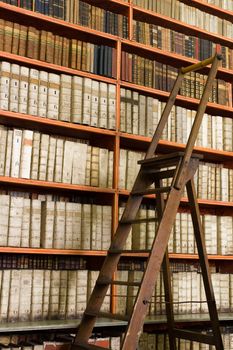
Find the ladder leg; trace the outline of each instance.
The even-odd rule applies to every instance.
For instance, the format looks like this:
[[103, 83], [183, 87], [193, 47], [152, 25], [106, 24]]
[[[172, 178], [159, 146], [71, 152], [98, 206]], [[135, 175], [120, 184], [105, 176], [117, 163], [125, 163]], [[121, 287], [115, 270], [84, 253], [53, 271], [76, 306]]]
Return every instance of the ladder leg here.
[[158, 277], [168, 242], [170, 234], [175, 218], [180, 202], [182, 191], [172, 188], [169, 194], [163, 213], [163, 217], [159, 224], [157, 231], [151, 250], [147, 265], [140, 288], [137, 295], [137, 299], [134, 305], [129, 323], [123, 341], [121, 350], [135, 350], [138, 340], [148, 308], [149, 302], [152, 296], [155, 283]]
[[[169, 341], [170, 350], [176, 350], [176, 343], [173, 330], [174, 330], [174, 322], [173, 301], [172, 292], [171, 279], [171, 275], [170, 266], [169, 262], [168, 249], [166, 249], [162, 265], [163, 270], [164, 288], [165, 293], [166, 311], [168, 327], [168, 331]], [[164, 208], [164, 193], [163, 195], [162, 193], [157, 195], [156, 200], [156, 205], [158, 213], [159, 220], [161, 220]], [[156, 179], [155, 182], [155, 186], [158, 187], [162, 186], [162, 182], [160, 179], [160, 181]]]
[[197, 201], [194, 183], [192, 178], [192, 180], [188, 181], [186, 185], [188, 197], [190, 205], [195, 237], [197, 245], [201, 268], [202, 269], [203, 279], [205, 290], [208, 306], [211, 321], [213, 329], [213, 333], [215, 338], [216, 344], [216, 350], [224, 350], [220, 331], [219, 324], [218, 316], [214, 294], [209, 268], [208, 260], [205, 246], [204, 239], [200, 217], [199, 207]]

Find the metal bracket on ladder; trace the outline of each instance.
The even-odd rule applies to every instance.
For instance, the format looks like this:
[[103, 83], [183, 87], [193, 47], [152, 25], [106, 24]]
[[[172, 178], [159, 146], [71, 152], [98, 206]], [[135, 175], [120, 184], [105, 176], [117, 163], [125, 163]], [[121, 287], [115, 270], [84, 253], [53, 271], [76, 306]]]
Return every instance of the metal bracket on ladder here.
[[[219, 326], [217, 310], [208, 265], [208, 261], [204, 243], [199, 210], [193, 182], [193, 178], [198, 166], [200, 156], [192, 153], [194, 146], [217, 71], [221, 56], [217, 54], [215, 56], [197, 64], [181, 69], [175, 83], [163, 112], [159, 123], [147, 152], [144, 160], [139, 162], [141, 166], [128, 200], [127, 204], [111, 244], [85, 311], [74, 342], [71, 349], [103, 349], [97, 346], [88, 343], [97, 317], [121, 318], [127, 320], [128, 324], [121, 346], [121, 350], [136, 350], [139, 338], [157, 277], [163, 264], [167, 318], [168, 324], [170, 350], [176, 350], [176, 343], [175, 338], [182, 338], [213, 345], [218, 350], [223, 350], [223, 346]], [[169, 262], [167, 250], [167, 246], [170, 234], [185, 186], [187, 190], [194, 230], [200, 261], [212, 328], [212, 336], [175, 328], [172, 305], [171, 278], [169, 268]], [[128, 236], [133, 224], [140, 222], [136, 217], [139, 210], [144, 194], [156, 194], [157, 214], [154, 219], [159, 221], [155, 236], [149, 255], [141, 283], [135, 282], [126, 282], [139, 289], [131, 313], [125, 316], [113, 314], [100, 313], [100, 308], [110, 285], [117, 284], [122, 285], [123, 281], [115, 281], [111, 278], [116, 270]], [[182, 79], [186, 73], [197, 70], [209, 64], [212, 64], [187, 144], [185, 151], [155, 157], [157, 146], [182, 83]], [[162, 179], [172, 178], [171, 186], [162, 186]], [[165, 201], [164, 194], [167, 193]], [[154, 188], [149, 187], [154, 184]]]

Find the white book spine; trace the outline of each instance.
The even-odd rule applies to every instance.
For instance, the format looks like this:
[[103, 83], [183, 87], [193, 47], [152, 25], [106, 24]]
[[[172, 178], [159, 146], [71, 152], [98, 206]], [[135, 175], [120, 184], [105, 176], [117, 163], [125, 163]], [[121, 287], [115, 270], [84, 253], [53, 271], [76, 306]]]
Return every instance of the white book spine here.
[[57, 139], [56, 149], [55, 162], [55, 166], [54, 181], [57, 182], [61, 182], [62, 178], [62, 172], [63, 162], [63, 158], [64, 140], [62, 139]]
[[20, 161], [21, 150], [22, 134], [22, 130], [16, 129], [14, 129], [13, 134], [13, 147], [12, 151], [11, 170], [11, 176], [14, 177], [19, 177]]
[[[74, 146], [73, 162], [72, 175], [72, 184], [78, 184], [83, 185], [85, 184], [86, 176], [87, 160], [88, 154], [88, 150], [90, 150], [90, 146], [86, 144], [77, 142]], [[90, 180], [90, 175], [89, 177], [89, 182]]]
[[76, 274], [78, 272], [71, 270], [69, 271], [68, 272], [68, 278], [67, 303], [66, 314], [68, 319], [71, 319], [76, 317], [76, 307], [77, 303], [76, 298], [77, 279]]
[[52, 319], [58, 319], [59, 315], [59, 297], [60, 281], [60, 277], [61, 271], [57, 270], [52, 270], [51, 273], [50, 291], [50, 295], [49, 314], [49, 318]]
[[64, 249], [65, 245], [65, 202], [56, 202], [55, 204], [55, 208], [54, 227], [54, 242], [53, 247], [56, 249]]
[[28, 110], [28, 102], [29, 84], [29, 68], [25, 67], [20, 67], [20, 74], [19, 93], [19, 112], [22, 113], [26, 114]]
[[50, 136], [49, 145], [48, 155], [47, 170], [47, 181], [53, 181], [54, 179], [55, 164], [56, 146], [57, 141], [56, 137]]
[[5, 175], [6, 162], [7, 158], [6, 159], [7, 147], [7, 135], [9, 131], [4, 126], [0, 125], [0, 175], [3, 176]]
[[83, 91], [83, 78], [81, 77], [74, 76], [72, 79], [72, 108], [71, 112], [72, 116], [72, 122], [77, 123], [81, 123], [82, 121], [82, 109], [83, 103], [82, 99]]
[[19, 106], [19, 79], [20, 69], [19, 65], [13, 64], [11, 66], [11, 71], [10, 90], [10, 96], [9, 107], [10, 111], [17, 112], [18, 112]]
[[30, 238], [30, 246], [35, 248], [39, 248], [40, 247], [40, 243], [41, 237], [40, 238], [41, 230], [41, 201], [36, 199], [33, 199], [31, 202], [31, 221], [30, 225], [31, 229]]
[[51, 271], [49, 270], [44, 270], [44, 278], [43, 291], [43, 295], [42, 310], [43, 320], [47, 320], [49, 317], [49, 313], [50, 295], [50, 289], [51, 275]]
[[39, 132], [34, 132], [32, 148], [32, 157], [31, 174], [31, 179], [33, 179], [37, 180], [38, 179], [39, 165], [40, 146], [40, 141], [41, 135]]
[[82, 121], [84, 125], [85, 124], [90, 125], [91, 117], [91, 98], [92, 80], [88, 78], [83, 78], [83, 117]]
[[9, 299], [10, 293], [11, 275], [12, 270], [3, 270], [2, 281], [1, 289], [0, 304], [0, 318], [2, 322], [7, 322], [8, 320]]
[[108, 87], [108, 128], [111, 129], [115, 129], [116, 127], [116, 86], [112, 84], [109, 84]]
[[90, 249], [91, 245], [91, 205], [89, 204], [83, 204], [82, 207], [82, 223], [81, 234], [81, 238], [82, 244], [81, 242], [82, 249]]
[[65, 247], [63, 248], [68, 249], [72, 249], [73, 237], [73, 211], [74, 203], [67, 202], [66, 204], [65, 202]]
[[20, 247], [21, 237], [22, 226], [23, 210], [23, 203], [24, 199], [21, 197], [11, 197], [10, 208], [9, 224], [8, 243], [9, 246], [13, 246]]
[[76, 310], [76, 314], [77, 316], [81, 316], [84, 311], [86, 307], [87, 299], [87, 289], [88, 275], [88, 271], [86, 270], [78, 270], [76, 273], [76, 279], [77, 283], [76, 288], [76, 295], [77, 299]]
[[55, 202], [51, 201], [45, 201], [47, 202], [42, 202], [41, 217], [41, 244], [42, 248], [53, 248], [54, 225], [55, 206]]
[[72, 213], [72, 249], [81, 249], [82, 243], [81, 237], [82, 223], [82, 205], [79, 203], [75, 203], [73, 204]]
[[62, 74], [61, 77], [60, 99], [59, 115], [59, 119], [65, 121], [70, 121], [71, 119], [71, 90], [72, 78], [71, 76]]
[[22, 144], [21, 148], [22, 148], [21, 154], [20, 169], [20, 177], [28, 179], [30, 178], [31, 170], [32, 147], [33, 139], [33, 131], [29, 130], [23, 130], [22, 140]]
[[8, 195], [0, 195], [0, 215], [1, 229], [0, 242], [0, 246], [5, 246], [7, 245], [8, 235], [9, 226], [9, 222], [10, 200], [10, 196]]
[[0, 64], [0, 109], [7, 110], [9, 109], [10, 93], [10, 89], [11, 69], [11, 64], [8, 62], [2, 61]]
[[39, 74], [39, 91], [38, 112], [38, 116], [43, 117], [47, 117], [48, 93], [48, 73], [44, 71], [40, 71]]
[[49, 82], [48, 87], [49, 85], [48, 92], [48, 106], [47, 117], [51, 119], [58, 119], [59, 111], [59, 107], [60, 87], [60, 76], [56, 74], [52, 73], [49, 73]]
[[112, 213], [112, 207], [108, 206], [102, 206], [102, 245], [101, 249], [103, 250], [107, 250], [109, 248], [111, 240], [111, 227], [112, 221], [111, 223]]
[[66, 313], [67, 295], [67, 285], [68, 275], [68, 271], [64, 270], [60, 271], [60, 277], [59, 296], [59, 309], [58, 313], [59, 315], [59, 319], [65, 319], [66, 317]]
[[21, 270], [20, 273], [20, 288], [19, 309], [19, 321], [29, 321], [31, 316], [31, 302], [32, 282], [32, 270]]
[[65, 140], [64, 143], [64, 156], [63, 163], [62, 182], [65, 183], [71, 183], [72, 177], [73, 160], [73, 156], [75, 148], [75, 143], [71, 141]]
[[48, 156], [49, 146], [49, 142], [50, 136], [46, 134], [42, 134], [41, 136], [40, 149], [39, 168], [39, 180], [43, 180], [44, 181], [46, 180], [47, 170]]
[[100, 82], [100, 95], [99, 112], [99, 127], [103, 128], [107, 128], [108, 124], [107, 123], [108, 116], [107, 111], [108, 104], [107, 103], [107, 84], [102, 82]]
[[92, 82], [91, 98], [91, 102], [90, 125], [97, 127], [98, 126], [99, 108], [99, 82], [94, 80]]
[[44, 270], [33, 270], [32, 290], [31, 309], [31, 316], [32, 320], [40, 320], [42, 319], [43, 311], [42, 313], [43, 307], [42, 303], [43, 301], [43, 294], [44, 274]]
[[8, 130], [7, 135], [6, 153], [5, 164], [5, 168], [4, 175], [6, 176], [10, 176], [11, 168], [11, 159], [12, 155], [13, 137], [13, 130]]
[[18, 321], [19, 313], [19, 307], [20, 287], [20, 270], [12, 270], [11, 273], [10, 291], [9, 300], [8, 320], [9, 322], [13, 322]]
[[29, 246], [30, 229], [31, 229], [30, 225], [31, 207], [31, 200], [28, 198], [23, 198], [23, 209], [22, 226], [21, 241], [20, 246], [23, 247], [29, 247], [30, 245]]
[[38, 105], [39, 87], [39, 74], [38, 70], [32, 69], [30, 69], [29, 80], [29, 90], [28, 109], [28, 113], [32, 115], [37, 115], [38, 113]]

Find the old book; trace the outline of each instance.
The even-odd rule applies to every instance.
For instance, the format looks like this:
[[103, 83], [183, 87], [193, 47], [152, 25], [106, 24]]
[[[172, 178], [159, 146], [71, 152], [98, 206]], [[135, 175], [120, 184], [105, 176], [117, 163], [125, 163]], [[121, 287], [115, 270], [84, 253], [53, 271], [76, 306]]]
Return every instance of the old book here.
[[29, 68], [25, 67], [20, 67], [20, 72], [19, 91], [19, 105], [18, 112], [26, 114], [28, 111], [28, 99], [29, 81]]
[[42, 213], [41, 208], [41, 201], [37, 199], [33, 199], [31, 202], [31, 211], [30, 230], [31, 230], [30, 235], [30, 247], [37, 248], [41, 247], [40, 246], [41, 236], [41, 217]]
[[135, 91], [133, 91], [132, 94], [133, 103], [132, 108], [132, 133], [134, 134], [138, 134], [139, 130], [139, 93]]
[[20, 247], [21, 235], [22, 226], [23, 210], [24, 198], [22, 197], [13, 197], [12, 195], [10, 203], [9, 223], [8, 240], [8, 246], [13, 246]]
[[52, 319], [58, 319], [59, 315], [59, 297], [60, 279], [61, 271], [52, 270], [51, 273], [50, 290], [50, 294], [49, 313], [49, 318]]
[[112, 188], [113, 186], [113, 160], [114, 156], [113, 151], [109, 151], [108, 154], [108, 181], [107, 186], [108, 188]]
[[48, 156], [49, 144], [49, 140], [50, 136], [46, 134], [41, 134], [40, 147], [39, 166], [39, 174], [38, 179], [41, 180], [45, 181], [46, 179], [47, 170]]
[[10, 196], [8, 195], [2, 195], [4, 194], [0, 195], [0, 213], [1, 231], [0, 242], [0, 246], [6, 246], [7, 244], [8, 235], [9, 219], [10, 201]]
[[79, 203], [71, 203], [73, 204], [72, 217], [72, 249], [81, 249], [82, 245], [81, 234], [82, 216], [82, 205]]
[[100, 82], [99, 89], [100, 96], [99, 99], [99, 127], [106, 128], [107, 128], [108, 124], [108, 117], [109, 117], [107, 112], [108, 102], [108, 86], [106, 83]]
[[65, 202], [60, 201], [62, 202], [57, 201], [55, 204], [54, 223], [54, 230], [53, 247], [56, 249], [64, 249], [65, 243]]
[[64, 247], [66, 249], [72, 249], [73, 237], [73, 214], [74, 203], [68, 202], [66, 202], [65, 205], [65, 229], [64, 242], [65, 240]]
[[19, 44], [18, 53], [20, 56], [24, 56], [25, 58], [26, 54], [27, 39], [27, 35], [28, 27], [23, 25], [20, 25], [19, 40]]
[[2, 125], [0, 125], [0, 174], [1, 176], [5, 175], [5, 170], [6, 156], [7, 148], [6, 150], [7, 144], [7, 137], [8, 131], [6, 127]]
[[74, 76], [72, 78], [72, 90], [71, 88], [72, 96], [71, 115], [72, 116], [71, 121], [75, 123], [82, 123], [83, 99], [82, 100], [83, 92], [83, 79], [82, 77]]
[[146, 116], [146, 97], [142, 95], [139, 95], [139, 134], [141, 135], [145, 135], [145, 128], [146, 124], [145, 120]]
[[41, 204], [41, 247], [44, 248], [53, 248], [54, 225], [55, 207], [55, 202], [51, 201], [43, 201]]
[[31, 171], [31, 179], [38, 179], [39, 165], [40, 148], [40, 144], [41, 134], [38, 132], [34, 132], [32, 146], [32, 154]]
[[49, 81], [48, 86], [48, 106], [47, 117], [51, 119], [58, 119], [59, 113], [59, 108], [60, 88], [60, 76], [56, 74], [52, 73], [49, 73], [49, 78], [48, 76]]
[[20, 163], [21, 148], [22, 138], [22, 130], [18, 129], [14, 129], [13, 134], [13, 144], [12, 151], [11, 170], [11, 176], [14, 177], [19, 177]]
[[100, 148], [96, 147], [92, 147], [91, 158], [91, 172], [90, 185], [93, 186], [99, 186], [99, 171], [100, 165], [99, 160]]
[[64, 152], [63, 163], [62, 182], [65, 183], [71, 183], [72, 177], [73, 159], [74, 152], [75, 148], [75, 142], [71, 141], [65, 140], [64, 145]]
[[112, 220], [111, 222], [112, 214], [112, 207], [110, 206], [102, 206], [102, 244], [101, 248], [102, 250], [106, 250], [109, 248], [111, 240], [111, 236], [112, 228], [111, 230]]
[[11, 67], [11, 71], [10, 90], [10, 96], [9, 107], [10, 111], [17, 112], [18, 112], [19, 108], [19, 88], [20, 70], [20, 66], [16, 64], [12, 64]]
[[20, 167], [20, 171], [19, 176], [23, 178], [29, 179], [30, 178], [31, 170], [32, 147], [33, 139], [33, 131], [29, 130], [23, 130], [22, 139], [21, 152]]
[[126, 95], [125, 99], [126, 103], [125, 107], [126, 109], [126, 122], [125, 120], [126, 128], [126, 132], [131, 133], [132, 133], [132, 112], [133, 114], [132, 107], [132, 91], [127, 89], [126, 91]]
[[10, 90], [11, 70], [11, 64], [8, 62], [3, 61], [1, 62], [0, 63], [0, 109], [7, 110], [9, 109], [10, 94]]
[[63, 139], [57, 138], [56, 148], [55, 161], [54, 182], [61, 182], [62, 180], [63, 159], [64, 141]]
[[39, 92], [38, 99], [39, 97], [38, 104], [38, 116], [43, 117], [43, 118], [47, 117], [48, 93], [48, 72], [44, 71], [40, 71], [39, 74]]
[[8, 320], [9, 298], [10, 296], [11, 272], [13, 271], [9, 270], [3, 270], [2, 275], [1, 293], [0, 304], [0, 311], [1, 321], [3, 322], [7, 322]]
[[33, 270], [32, 275], [32, 289], [31, 308], [31, 319], [34, 320], [38, 320], [42, 319], [43, 312], [43, 308], [42, 304], [43, 300], [43, 290], [44, 274], [44, 270]]
[[39, 71], [31, 68], [30, 70], [29, 79], [29, 89], [28, 108], [28, 114], [35, 115], [39, 114], [38, 113], [38, 105], [39, 87]]
[[90, 185], [91, 181], [91, 161], [92, 151], [92, 147], [90, 146], [87, 147], [86, 161], [85, 178], [85, 185]]
[[86, 307], [87, 300], [87, 296], [88, 276], [88, 271], [86, 270], [79, 270], [77, 271], [76, 272], [76, 279], [77, 283], [76, 286], [76, 295], [77, 299], [76, 310], [76, 314], [79, 318], [82, 315]]
[[40, 54], [39, 59], [43, 61], [47, 60], [46, 59], [46, 48], [47, 36], [47, 32], [45, 30], [41, 30], [40, 37]]
[[116, 86], [112, 84], [109, 84], [108, 87], [108, 128], [114, 130], [116, 127]]
[[91, 93], [91, 104], [90, 121], [90, 125], [97, 127], [98, 126], [99, 110], [99, 90], [100, 84], [98, 81], [92, 80]]
[[124, 189], [126, 188], [126, 178], [127, 160], [127, 150], [121, 149], [120, 150], [120, 157], [119, 174], [119, 188]]
[[29, 321], [31, 316], [31, 301], [32, 281], [32, 270], [21, 270], [20, 273], [20, 286], [19, 307], [19, 321]]
[[[90, 162], [89, 156], [91, 156], [91, 147], [89, 146], [85, 143], [80, 143], [78, 142], [74, 144], [73, 164], [72, 173], [72, 184], [76, 184], [85, 185], [83, 184], [89, 185], [89, 183], [86, 183], [86, 177], [87, 165], [88, 161]], [[87, 179], [89, 182], [90, 180], [90, 173]], [[90, 167], [89, 167], [89, 171], [90, 169]]]
[[91, 102], [92, 84], [92, 80], [88, 78], [83, 78], [83, 117], [82, 121], [84, 125], [85, 124], [90, 125], [91, 117]]
[[53, 136], [50, 136], [49, 143], [48, 155], [47, 166], [47, 176], [46, 174], [47, 181], [53, 181], [54, 179], [55, 165], [56, 147], [57, 142], [57, 138]]
[[13, 27], [14, 23], [9, 21], [5, 21], [4, 26], [4, 38], [3, 43], [4, 51], [9, 52], [11, 52], [12, 48], [13, 34]]
[[73, 270], [69, 270], [68, 273], [68, 278], [67, 297], [66, 316], [69, 319], [75, 318], [76, 316], [76, 309], [77, 301], [76, 296], [77, 296], [76, 292], [77, 284], [77, 272]]
[[108, 185], [108, 155], [109, 151], [106, 149], [100, 148], [99, 151], [99, 187], [105, 187], [105, 189]]
[[42, 308], [42, 316], [43, 320], [47, 320], [49, 318], [49, 314], [50, 296], [50, 289], [51, 275], [51, 271], [49, 270], [44, 270], [44, 276], [43, 291]]
[[83, 204], [82, 207], [82, 217], [81, 236], [81, 248], [84, 249], [90, 249], [91, 247], [91, 205], [89, 204]]
[[4, 175], [6, 176], [10, 176], [11, 164], [12, 153], [13, 139], [13, 130], [8, 130], [7, 133], [7, 142], [6, 146], [5, 161], [5, 166]]
[[22, 221], [21, 237], [20, 246], [23, 247], [29, 247], [30, 245], [29, 246], [30, 228], [31, 230], [30, 224], [31, 206], [31, 200], [28, 198], [23, 198], [23, 202]]
[[9, 303], [8, 316], [8, 320], [9, 322], [13, 322], [18, 321], [19, 313], [19, 308], [20, 288], [20, 270], [12, 270], [11, 273], [10, 289], [9, 294]]
[[60, 90], [59, 109], [59, 119], [63, 121], [71, 121], [71, 91], [72, 77], [68, 75], [62, 74], [61, 73], [60, 82], [61, 80]]
[[60, 272], [60, 277], [59, 296], [59, 306], [58, 315], [59, 319], [65, 319], [66, 317], [66, 313], [67, 295], [67, 285], [68, 275], [68, 271], [64, 270], [63, 270], [61, 271]]

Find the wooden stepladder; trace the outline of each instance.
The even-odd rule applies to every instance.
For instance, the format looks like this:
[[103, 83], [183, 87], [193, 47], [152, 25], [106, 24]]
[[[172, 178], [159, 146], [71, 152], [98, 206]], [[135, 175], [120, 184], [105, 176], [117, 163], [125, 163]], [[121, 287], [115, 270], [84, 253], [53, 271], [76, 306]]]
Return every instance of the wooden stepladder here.
[[[82, 349], [103, 349], [97, 346], [89, 344], [88, 340], [91, 335], [97, 317], [106, 317], [116, 319], [122, 319], [122, 315], [118, 315], [111, 313], [104, 313], [100, 311], [102, 303], [110, 285], [120, 285], [124, 284], [137, 287], [138, 291], [131, 314], [124, 317], [128, 323], [127, 328], [121, 346], [121, 350], [136, 350], [138, 342], [155, 284], [162, 264], [163, 266], [166, 308], [170, 350], [176, 350], [176, 338], [181, 338], [208, 344], [215, 346], [216, 350], [223, 350], [223, 346], [219, 326], [217, 310], [210, 276], [206, 251], [203, 236], [198, 205], [195, 192], [193, 177], [198, 167], [200, 156], [192, 153], [216, 74], [221, 56], [217, 54], [215, 56], [199, 63], [181, 69], [179, 73], [144, 160], [139, 162], [141, 166], [128, 200], [127, 204], [102, 267], [85, 311], [71, 350]], [[194, 230], [202, 271], [203, 279], [212, 328], [212, 334], [204, 334], [175, 328], [172, 298], [171, 280], [167, 247], [169, 238], [180, 203], [185, 185], [187, 190]], [[197, 70], [210, 64], [211, 66], [208, 77], [187, 144], [184, 152], [178, 152], [159, 156], [155, 156], [157, 146], [182, 83], [184, 74]], [[135, 219], [145, 194], [156, 194], [156, 207], [157, 215], [149, 220], [158, 221], [158, 225], [141, 282], [125, 282], [113, 280], [113, 275], [116, 270], [121, 254], [125, 253], [124, 246], [133, 224], [141, 222], [147, 222], [149, 219]], [[171, 186], [163, 186], [162, 180], [171, 178]], [[163, 195], [167, 192], [166, 201]]]

